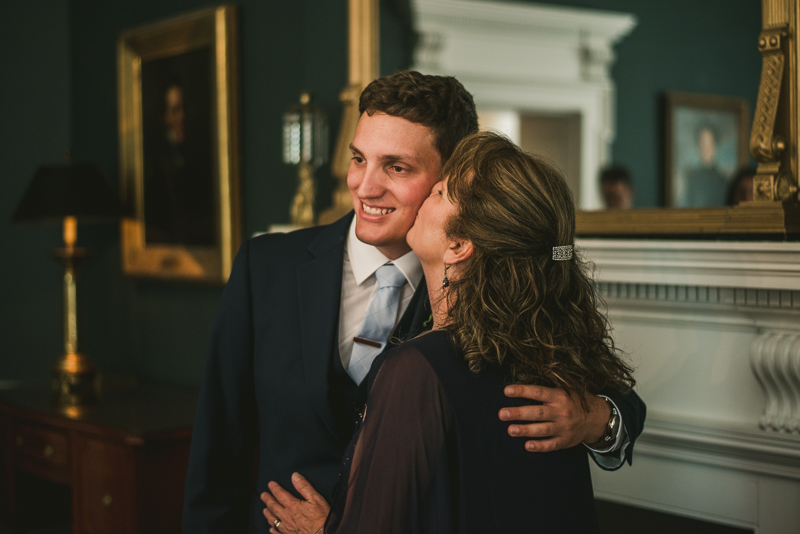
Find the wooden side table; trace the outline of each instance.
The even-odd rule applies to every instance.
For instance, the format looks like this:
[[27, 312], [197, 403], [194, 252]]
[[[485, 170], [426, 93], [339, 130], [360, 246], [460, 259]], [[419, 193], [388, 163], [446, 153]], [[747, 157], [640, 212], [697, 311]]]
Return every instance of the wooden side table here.
[[[128, 385], [109, 389], [98, 404], [82, 413], [65, 414], [50, 403], [50, 391], [44, 387], [0, 391], [0, 458], [6, 471], [4, 485], [0, 490], [0, 502], [5, 501], [5, 513], [13, 531], [17, 530], [15, 471], [20, 470], [53, 482], [69, 485], [72, 491], [72, 530], [74, 534], [180, 533], [184, 481], [187, 469], [192, 425], [197, 399], [197, 391], [156, 384]], [[37, 503], [46, 514], [48, 502]]]

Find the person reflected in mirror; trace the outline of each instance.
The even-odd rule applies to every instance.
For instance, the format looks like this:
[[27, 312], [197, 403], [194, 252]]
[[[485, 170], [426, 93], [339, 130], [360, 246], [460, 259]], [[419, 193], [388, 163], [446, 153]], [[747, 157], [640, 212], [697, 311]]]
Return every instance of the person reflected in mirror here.
[[600, 189], [606, 209], [620, 210], [631, 209], [635, 198], [635, 190], [633, 186], [629, 171], [626, 167], [619, 165], [613, 165], [602, 170], [600, 176]]
[[719, 136], [717, 131], [711, 124], [703, 124], [697, 128], [695, 137], [699, 162], [699, 166], [686, 170], [686, 207], [707, 207], [724, 206], [728, 189], [728, 180], [725, 174], [718, 168], [717, 155], [717, 149]]
[[753, 187], [753, 179], [756, 173], [756, 169], [751, 167], [743, 167], [738, 170], [732, 180], [728, 190], [726, 206], [735, 206], [743, 202], [753, 201], [754, 196]]

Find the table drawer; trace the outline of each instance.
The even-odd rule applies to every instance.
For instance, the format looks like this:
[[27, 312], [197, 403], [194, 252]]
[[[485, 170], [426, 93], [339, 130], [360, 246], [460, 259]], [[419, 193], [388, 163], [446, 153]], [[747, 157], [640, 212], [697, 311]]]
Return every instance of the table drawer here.
[[74, 488], [79, 493], [76, 501], [75, 516], [76, 534], [134, 534], [140, 532], [136, 515], [137, 505], [137, 490], [140, 486], [135, 469], [134, 452], [131, 448], [103, 440], [82, 436], [76, 439], [75, 453], [79, 466]]
[[69, 436], [67, 432], [25, 423], [16, 422], [13, 426], [15, 455], [18, 460], [17, 465], [26, 470], [53, 481], [65, 483], [69, 481]]

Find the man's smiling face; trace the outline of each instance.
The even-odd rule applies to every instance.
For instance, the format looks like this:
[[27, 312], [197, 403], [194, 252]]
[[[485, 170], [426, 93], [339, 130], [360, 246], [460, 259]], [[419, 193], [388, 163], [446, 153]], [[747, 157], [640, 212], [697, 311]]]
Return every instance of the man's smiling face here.
[[402, 118], [377, 112], [371, 116], [364, 112], [359, 119], [354, 139], [350, 146], [353, 156], [349, 169], [347, 181], [356, 215], [356, 235], [362, 241], [377, 247], [387, 258], [396, 259], [410, 250], [406, 240], [406, 234], [413, 225], [419, 208], [430, 193], [432, 187], [440, 178], [442, 159], [433, 142], [433, 136], [429, 128]]

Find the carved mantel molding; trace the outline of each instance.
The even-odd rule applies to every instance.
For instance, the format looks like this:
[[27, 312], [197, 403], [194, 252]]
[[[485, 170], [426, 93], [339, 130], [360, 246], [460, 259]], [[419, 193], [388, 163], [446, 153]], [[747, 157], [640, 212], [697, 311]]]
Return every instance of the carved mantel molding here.
[[708, 421], [678, 420], [662, 416], [656, 413], [648, 416], [647, 423], [640, 438], [636, 443], [637, 453], [684, 461], [689, 461], [712, 466], [730, 468], [760, 474], [787, 477], [800, 481], [800, 437], [795, 435], [767, 434], [750, 429], [721, 428]]
[[766, 406], [758, 425], [764, 430], [792, 433], [800, 433], [800, 334], [768, 332], [757, 336], [751, 344], [750, 357], [751, 367], [765, 394]]
[[761, 290], [800, 291], [800, 243], [778, 242], [705, 241], [667, 240], [580, 239], [576, 241], [577, 251], [596, 265], [596, 280], [606, 282], [700, 286]]
[[613, 319], [640, 324], [668, 325], [677, 331], [701, 327], [750, 334], [749, 367], [767, 399], [758, 423], [761, 429], [773, 433], [800, 433], [800, 243], [768, 242], [728, 242], [621, 240], [578, 240], [577, 251], [593, 264], [595, 280], [600, 294], [607, 302]]

